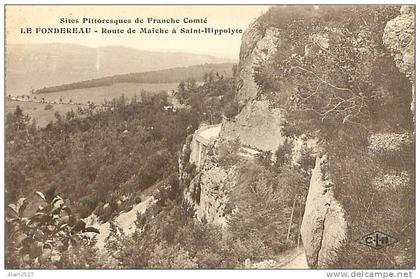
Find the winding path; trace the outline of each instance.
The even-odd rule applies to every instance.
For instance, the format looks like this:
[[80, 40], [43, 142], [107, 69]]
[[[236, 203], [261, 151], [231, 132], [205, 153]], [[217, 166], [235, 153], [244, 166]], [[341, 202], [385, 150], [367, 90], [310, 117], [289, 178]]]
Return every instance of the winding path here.
[[306, 256], [303, 250], [301, 250], [299, 254], [288, 262], [283, 265], [280, 266], [280, 268], [285, 269], [307, 269], [309, 268], [307, 263]]

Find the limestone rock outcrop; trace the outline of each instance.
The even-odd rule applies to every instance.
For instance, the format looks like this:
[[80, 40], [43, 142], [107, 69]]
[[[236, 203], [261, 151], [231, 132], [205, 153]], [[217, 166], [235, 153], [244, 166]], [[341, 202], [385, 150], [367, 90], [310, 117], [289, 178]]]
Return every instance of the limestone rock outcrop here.
[[284, 137], [281, 132], [282, 127], [284, 123], [284, 114], [280, 108], [271, 108], [268, 101], [259, 96], [260, 89], [255, 79], [255, 66], [272, 58], [277, 52], [280, 38], [278, 29], [271, 27], [264, 30], [256, 20], [245, 32], [242, 41], [238, 71], [237, 91], [236, 98], [242, 109], [238, 115], [233, 119], [224, 119], [222, 126], [221, 137], [229, 139], [239, 138], [242, 144], [248, 146], [265, 151], [270, 151], [275, 152], [279, 145], [283, 143]]
[[327, 268], [330, 261], [337, 257], [338, 253], [345, 243], [347, 238], [347, 224], [344, 215], [344, 211], [340, 203], [335, 200], [333, 192], [333, 184], [328, 173], [328, 157], [324, 154], [316, 160], [315, 168], [313, 170], [306, 202], [305, 210], [301, 227], [301, 234], [308, 264], [312, 268]]
[[[237, 184], [234, 163], [228, 167], [221, 167], [215, 155], [209, 153], [217, 151], [217, 147], [220, 142], [238, 139], [242, 147], [248, 147], [261, 151], [270, 151], [274, 153], [285, 141], [283, 130], [286, 120], [286, 114], [280, 101], [273, 106], [267, 96], [271, 94], [286, 96], [280, 100], [285, 101], [291, 90], [295, 90], [299, 82], [293, 81], [278, 89], [279, 92], [262, 92], [256, 79], [256, 67], [268, 61], [284, 50], [293, 48], [287, 40], [282, 40], [283, 30], [272, 27], [265, 27], [257, 20], [244, 32], [240, 53], [236, 93], [236, 99], [239, 103], [240, 111], [234, 118], [223, 120], [219, 137], [205, 155], [205, 162], [185, 191], [185, 199], [194, 209], [196, 218], [225, 226], [228, 219], [226, 207], [231, 189]], [[301, 228], [301, 236], [309, 268], [328, 268], [340, 255], [340, 250], [347, 244], [349, 231], [343, 206], [334, 198], [334, 184], [329, 173], [329, 157], [322, 151], [323, 146], [312, 139], [298, 139], [294, 144], [294, 149], [304, 146], [311, 149], [318, 154], [314, 168], [311, 173], [311, 178]], [[410, 7], [402, 7], [400, 16], [390, 21], [386, 26], [383, 38], [384, 45], [391, 50], [398, 68], [413, 82], [414, 78], [414, 10]], [[405, 142], [410, 136], [405, 134], [389, 135], [378, 134], [371, 137], [373, 152], [387, 148], [399, 148], [399, 141]], [[330, 38], [321, 32], [310, 36], [311, 41], [316, 43], [316, 47], [308, 45], [304, 46], [304, 56], [309, 59], [319, 55], [319, 47], [326, 50], [330, 48]], [[385, 180], [377, 180], [384, 185], [396, 185], [392, 176], [387, 176]], [[333, 36], [339, 36], [341, 31], [336, 27], [336, 31]], [[298, 158], [299, 152], [294, 150], [294, 157]]]
[[401, 15], [389, 21], [385, 28], [383, 38], [384, 43], [392, 53], [397, 66], [403, 74], [404, 73], [413, 83], [414, 79], [415, 55], [414, 56], [415, 48], [415, 42], [414, 38], [415, 34], [415, 11], [414, 6], [403, 6], [400, 11]]
[[277, 52], [277, 46], [279, 38], [279, 31], [275, 28], [262, 29], [258, 21], [256, 21], [245, 31], [242, 40], [240, 55], [240, 59], [238, 67], [239, 74], [237, 88], [237, 92], [236, 96], [240, 104], [244, 104], [256, 98], [259, 92], [258, 86], [254, 79], [254, 68], [256, 64], [269, 59]]
[[[415, 6], [402, 6], [399, 16], [388, 22], [384, 30], [383, 41], [386, 47], [390, 49], [395, 61], [396, 65], [401, 72], [407, 76], [413, 85], [412, 90], [412, 97], [411, 110], [415, 116], [415, 88], [414, 84], [415, 76]], [[415, 123], [414, 117], [413, 120]]]
[[267, 101], [252, 101], [246, 105], [233, 121], [224, 120], [221, 133], [222, 137], [229, 139], [239, 138], [242, 144], [251, 147], [262, 150], [275, 152], [280, 144], [283, 144], [285, 138], [282, 134], [281, 129], [284, 123], [284, 114], [281, 109], [277, 108], [270, 109]]
[[213, 153], [215, 148], [216, 142], [211, 142], [205, 155], [206, 158], [199, 172], [184, 191], [184, 202], [189, 208], [193, 210], [193, 214], [198, 220], [221, 226], [226, 228], [228, 216], [226, 213], [226, 208], [229, 198], [229, 193], [235, 185], [235, 177], [237, 177], [234, 166], [227, 169], [218, 165], [216, 156]]
[[[192, 180], [184, 193], [184, 202], [194, 210], [194, 215], [200, 220], [225, 226], [227, 218], [225, 211], [225, 207], [229, 197], [230, 188], [235, 186], [235, 165], [224, 169], [218, 165], [217, 157], [207, 151], [214, 152], [218, 145], [225, 141], [239, 140], [242, 146], [248, 146], [255, 150], [262, 150], [275, 152], [284, 139], [281, 133], [281, 129], [284, 121], [283, 112], [279, 109], [270, 108], [268, 101], [259, 98], [259, 88], [254, 78], [256, 65], [269, 59], [276, 54], [279, 38], [277, 29], [272, 27], [268, 28], [263, 28], [258, 20], [249, 26], [243, 35], [238, 68], [238, 74], [236, 98], [242, 109], [235, 119], [224, 119], [220, 133], [220, 138], [209, 144], [209, 148], [199, 153], [204, 160], [198, 168], [199, 172]], [[196, 152], [196, 146], [189, 142], [193, 159]]]

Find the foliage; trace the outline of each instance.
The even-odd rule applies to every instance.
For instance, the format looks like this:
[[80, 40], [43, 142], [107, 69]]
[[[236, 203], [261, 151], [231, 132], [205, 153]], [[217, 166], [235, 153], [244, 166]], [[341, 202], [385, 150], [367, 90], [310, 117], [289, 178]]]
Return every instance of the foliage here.
[[148, 262], [148, 267], [153, 268], [167, 269], [174, 268], [181, 269], [179, 268], [188, 269], [197, 268], [198, 266], [195, 259], [192, 259], [189, 254], [184, 248], [179, 245], [171, 246], [168, 247], [160, 244], [155, 247], [151, 257]]
[[[286, 51], [281, 46], [274, 60], [256, 65], [256, 80], [262, 88], [262, 92], [278, 92], [278, 95], [287, 94], [281, 90], [281, 84], [285, 82], [297, 85], [289, 97], [288, 106], [290, 113], [289, 118], [300, 125], [300, 133], [313, 132], [314, 126], [320, 129], [319, 135], [326, 137], [335, 136], [337, 129], [354, 129], [347, 126], [370, 130], [377, 124], [378, 117], [384, 117], [387, 122], [396, 121], [380, 113], [382, 107], [390, 102], [400, 103], [405, 106], [411, 93], [410, 84], [394, 65], [393, 59], [382, 43], [382, 35], [386, 23], [398, 14], [398, 8], [393, 6], [363, 7], [338, 7], [324, 6], [316, 10], [306, 7], [274, 8], [261, 19], [261, 24], [281, 28], [281, 37], [289, 47]], [[410, 115], [394, 103], [391, 110], [408, 121]], [[403, 88], [405, 99], [401, 95], [401, 88]], [[399, 84], [398, 88], [393, 84]]]
[[234, 140], [227, 140], [219, 143], [216, 149], [217, 151], [217, 156], [218, 162], [221, 166], [226, 168], [235, 164], [239, 160], [239, 156], [238, 154], [240, 150], [241, 146], [241, 143], [238, 137]]
[[286, 138], [283, 144], [279, 145], [279, 146], [275, 154], [276, 158], [276, 163], [280, 165], [281, 166], [285, 165], [287, 163], [291, 163], [292, 157], [291, 159], [293, 146], [293, 141], [288, 138]]
[[[364, 267], [391, 268], [413, 266], [413, 213], [414, 171], [413, 146], [408, 146], [397, 152], [389, 152], [389, 141], [412, 134], [414, 129], [410, 107], [412, 91], [410, 80], [399, 72], [389, 51], [383, 44], [384, 28], [388, 21], [399, 15], [399, 6], [320, 6], [316, 8], [309, 6], [274, 7], [258, 20], [260, 28], [274, 27], [279, 29], [280, 42], [276, 56], [269, 61], [261, 61], [255, 65], [255, 78], [261, 89], [259, 97], [269, 99], [272, 105], [287, 109], [285, 133], [291, 137], [303, 134], [316, 137], [320, 145], [330, 156], [330, 170], [337, 200], [343, 204], [349, 229], [349, 239], [358, 239], [375, 228], [399, 237], [401, 241], [380, 255], [355, 242], [349, 241], [335, 262], [330, 264], [335, 267], [358, 268]], [[392, 187], [377, 187], [374, 182], [385, 180], [390, 177], [403, 177]], [[303, 165], [312, 165], [310, 153], [305, 151], [306, 155], [301, 157]], [[308, 175], [310, 168], [305, 167]]]
[[[387, 248], [385, 253], [378, 253], [369, 248], [356, 242], [348, 242], [341, 252], [341, 257], [336, 261], [332, 263], [332, 267], [385, 268], [408, 268], [414, 266], [414, 222], [414, 163], [414, 152], [401, 153], [397, 156], [384, 161], [379, 154], [373, 154], [366, 149], [353, 145], [348, 145], [346, 154], [350, 154], [343, 158], [335, 157], [332, 167], [333, 180], [335, 184], [335, 196], [343, 205], [346, 210], [350, 237], [356, 239], [360, 238], [375, 228], [398, 238], [399, 242]], [[395, 177], [386, 183], [380, 183], [388, 177]]]
[[53, 105], [49, 104], [47, 104], [46, 106], [45, 104], [44, 110], [49, 110], [53, 108]]
[[[309, 180], [297, 169], [295, 169], [289, 165], [262, 165], [249, 162], [242, 165], [240, 172], [240, 178], [241, 184], [234, 188], [230, 202], [238, 206], [229, 222], [232, 233], [235, 240], [242, 241], [244, 246], [248, 249], [249, 258], [256, 260], [264, 260], [290, 248], [299, 236], [299, 225], [300, 221], [299, 217], [303, 211]], [[291, 213], [294, 203], [297, 204], [293, 218], [291, 235], [287, 236]]]
[[[6, 150], [6, 198], [8, 203], [14, 203], [20, 197], [25, 196], [37, 189], [44, 191], [53, 186], [70, 199], [71, 207], [83, 217], [88, 216], [100, 202], [113, 204], [119, 202], [111, 194], [123, 185], [121, 195], [131, 195], [141, 191], [170, 175], [177, 170], [178, 151], [186, 135], [187, 127], [196, 125], [186, 110], [180, 110], [175, 112], [162, 110], [168, 104], [166, 94], [158, 94], [153, 96], [142, 96], [141, 102], [130, 101], [123, 97], [106, 103], [103, 110], [83, 117], [77, 116], [66, 119], [57, 114], [57, 121], [44, 128], [38, 128], [29, 123], [29, 119], [19, 110], [14, 114], [8, 114], [6, 118], [7, 145]], [[118, 206], [112, 208], [114, 212]]]
[[17, 203], [8, 205], [8, 213], [9, 217], [6, 217], [7, 227], [7, 244], [6, 248], [7, 260], [6, 266], [15, 268], [33, 267], [56, 267], [60, 265], [62, 255], [71, 247], [75, 249], [90, 239], [84, 233], [100, 233], [95, 227], [86, 227], [85, 222], [77, 218], [65, 204], [63, 199], [59, 195], [55, 195], [55, 189], [53, 188], [44, 194], [40, 192], [35, 193], [41, 201], [41, 206], [32, 214], [26, 215], [29, 202], [26, 198], [19, 199]]
[[234, 258], [229, 256], [228, 242], [222, 239], [222, 235], [219, 229], [210, 225], [206, 225], [186, 216], [180, 207], [179, 203], [169, 202], [165, 202], [166, 206], [155, 206], [147, 210], [145, 214], [139, 216], [138, 225], [138, 229], [130, 238], [118, 232], [118, 227], [114, 233], [115, 242], [109, 241], [108, 252], [119, 262], [119, 266], [123, 268], [208, 268], [233, 267], [237, 266], [239, 262], [234, 262]]
[[224, 115], [229, 118], [235, 116], [239, 111], [238, 103], [234, 100], [235, 86], [235, 81], [234, 77], [228, 77], [217, 72], [210, 71], [203, 76], [204, 83], [200, 86], [192, 79], [187, 80], [180, 83], [176, 92], [176, 96], [180, 103], [190, 106], [192, 111], [201, 122], [207, 122], [211, 124], [219, 123]]
[[[6, 201], [12, 204], [7, 226], [7, 267], [53, 267], [172, 268], [228, 268], [241, 267], [246, 259], [257, 261], [269, 259], [295, 245], [299, 237], [299, 228], [314, 160], [312, 148], [302, 147], [297, 165], [291, 164], [294, 150], [290, 141], [279, 147], [272, 163], [270, 152], [261, 152], [257, 160], [240, 158], [240, 140], [222, 142], [213, 150], [221, 167], [238, 166], [238, 183], [230, 195], [228, 228], [223, 231], [213, 225], [190, 218], [185, 212], [192, 212], [182, 201], [182, 192], [196, 174], [194, 165], [188, 163], [188, 151], [180, 160], [188, 174], [178, 184], [178, 156], [188, 131], [195, 130], [200, 122], [219, 123], [223, 116], [233, 118], [241, 108], [234, 99], [236, 67], [231, 78], [219, 72], [208, 72], [202, 77], [203, 85], [196, 82], [202, 75], [180, 82], [175, 98], [190, 109], [164, 110], [169, 104], [166, 94], [142, 95], [140, 102], [122, 97], [105, 103], [101, 109], [94, 103], [76, 113], [57, 114], [55, 122], [40, 130], [19, 107], [6, 117]], [[260, 89], [258, 98], [269, 100], [271, 106], [285, 108], [287, 121], [284, 133], [292, 139], [304, 134], [316, 137], [331, 159], [330, 168], [335, 197], [344, 207], [349, 228], [349, 239], [356, 239], [373, 230], [380, 229], [397, 237], [400, 241], [380, 254], [351, 241], [347, 243], [337, 260], [330, 263], [332, 267], [372, 268], [409, 267], [414, 266], [414, 147], [410, 140], [414, 130], [410, 108], [411, 86], [409, 80], [398, 71], [390, 54], [382, 43], [383, 30], [387, 21], [399, 14], [396, 6], [319, 6], [274, 7], [257, 21], [259, 28], [277, 27], [281, 38], [276, 56], [268, 61], [256, 61], [254, 77]], [[156, 201], [142, 214], [138, 214], [135, 233], [127, 236], [116, 224], [110, 223], [111, 231], [106, 241], [106, 252], [99, 255], [93, 246], [95, 240], [83, 238], [82, 231], [94, 231], [76, 219], [96, 212], [103, 221], [110, 219], [146, 189], [151, 190]], [[20, 199], [37, 189], [43, 191], [56, 187], [61, 195], [68, 197], [74, 211], [66, 215], [67, 209], [54, 194], [37, 194], [48, 203], [29, 217], [25, 217], [26, 199]], [[399, 135], [409, 139], [407, 147], [391, 154], [376, 154], [386, 151], [384, 145], [371, 146], [377, 132]], [[115, 82], [143, 80], [148, 74], [133, 74], [84, 82], [45, 90], [60, 90], [102, 85]], [[195, 201], [201, 201], [201, 189], [199, 185], [192, 190]], [[59, 262], [52, 260], [54, 253], [61, 255]], [[78, 241], [86, 244], [77, 247]]]

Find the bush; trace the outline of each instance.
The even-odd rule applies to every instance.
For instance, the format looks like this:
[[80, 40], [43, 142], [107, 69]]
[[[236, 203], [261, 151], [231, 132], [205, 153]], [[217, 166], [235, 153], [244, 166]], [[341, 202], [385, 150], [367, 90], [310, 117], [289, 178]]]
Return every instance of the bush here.
[[49, 104], [47, 104], [44, 108], [44, 110], [49, 110], [53, 108], [53, 105]]
[[222, 142], [217, 146], [215, 151], [217, 152], [218, 161], [221, 167], [228, 168], [238, 162], [240, 158], [239, 151], [241, 147], [241, 143], [238, 137], [237, 139], [229, 141], [227, 140]]
[[[290, 245], [296, 243], [299, 234], [298, 230], [300, 221], [299, 216], [303, 210], [308, 186], [309, 182], [300, 171], [289, 166], [267, 165], [261, 165], [254, 162], [247, 162], [240, 167], [239, 176], [238, 181], [242, 182], [232, 190], [230, 202], [237, 206], [229, 222], [231, 231], [234, 239], [237, 243], [239, 249], [248, 257], [258, 260], [264, 260], [290, 248]], [[297, 202], [293, 219], [291, 233], [287, 241], [288, 227], [295, 198]]]
[[[90, 232], [99, 233], [98, 229], [91, 227], [87, 227], [85, 222], [75, 217], [69, 207], [65, 205], [64, 201], [59, 195], [55, 195], [54, 187], [45, 193], [36, 192], [37, 197], [41, 200], [42, 205], [32, 214], [26, 210], [30, 204], [26, 198], [20, 198], [16, 204], [9, 204], [6, 220], [6, 267], [11, 268], [53, 268], [60, 264], [61, 259], [65, 253], [69, 248], [78, 249], [81, 245], [86, 244], [87, 236], [83, 233]], [[23, 217], [28, 213], [30, 217]]]
[[142, 200], [140, 196], [136, 196], [135, 199], [135, 203], [138, 204], [142, 202]]
[[397, 243], [387, 248], [386, 254], [378, 253], [374, 250], [357, 242], [349, 241], [340, 253], [340, 257], [336, 261], [331, 263], [332, 267], [359, 268], [411, 268], [414, 264], [414, 228], [413, 224], [415, 203], [414, 198], [414, 164], [410, 165], [412, 158], [407, 157], [403, 159], [408, 166], [397, 165], [399, 169], [395, 169], [395, 165], [390, 161], [391, 165], [387, 167], [387, 161], [378, 160], [375, 156], [371, 156], [367, 149], [355, 148], [351, 154], [345, 158], [332, 157], [331, 171], [335, 185], [334, 192], [337, 200], [341, 202], [346, 211], [346, 219], [348, 223], [349, 235], [360, 238], [376, 228], [399, 239]]
[[224, 109], [223, 113], [225, 117], [229, 119], [233, 118], [239, 113], [240, 109], [240, 107], [238, 103], [236, 102], [232, 102], [230, 103], [224, 107]]

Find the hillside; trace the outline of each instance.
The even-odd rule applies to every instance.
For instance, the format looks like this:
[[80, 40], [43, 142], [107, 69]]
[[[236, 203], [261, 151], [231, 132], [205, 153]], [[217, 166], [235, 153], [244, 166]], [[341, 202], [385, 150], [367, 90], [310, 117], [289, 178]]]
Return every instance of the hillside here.
[[14, 95], [24, 94], [33, 89], [69, 83], [126, 73], [153, 71], [177, 67], [183, 67], [207, 63], [217, 63], [236, 62], [229, 59], [221, 58], [205, 55], [175, 52], [161, 52], [147, 51], [119, 46], [111, 46], [94, 48], [73, 44], [50, 43], [52, 44], [7, 44], [6, 49], [6, 93]]
[[[33, 99], [83, 96], [92, 97], [91, 92], [106, 89], [102, 96], [125, 94], [98, 106], [90, 102], [76, 112], [54, 113], [55, 121], [42, 128], [36, 126], [24, 108], [18, 107], [5, 116], [5, 204], [8, 204], [5, 229], [5, 264], [6, 268], [187, 269], [275, 269], [279, 268], [342, 269], [415, 269], [415, 66], [415, 6], [303, 5], [273, 7], [253, 22], [243, 34], [238, 66], [233, 67], [231, 77], [209, 72], [200, 83], [190, 79], [179, 83], [175, 94], [140, 90], [144, 80], [171, 77], [181, 70], [159, 74], [122, 75], [73, 84], [72, 86], [101, 86], [33, 96]], [[139, 98], [129, 98], [128, 93], [140, 93]], [[153, 86], [168, 85], [155, 82]]]
[[231, 71], [234, 64], [230, 63], [223, 63], [219, 64], [205, 64], [186, 67], [180, 67], [156, 71], [146, 72], [140, 72], [110, 76], [94, 79], [60, 85], [56, 86], [46, 87], [34, 91], [35, 94], [48, 93], [70, 90], [86, 88], [109, 86], [120, 83], [174, 83], [186, 80], [193, 79], [200, 82], [203, 78], [204, 74], [212, 71], [220, 73], [226, 76], [231, 75]]

